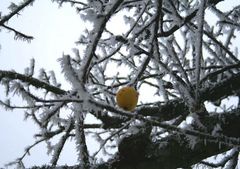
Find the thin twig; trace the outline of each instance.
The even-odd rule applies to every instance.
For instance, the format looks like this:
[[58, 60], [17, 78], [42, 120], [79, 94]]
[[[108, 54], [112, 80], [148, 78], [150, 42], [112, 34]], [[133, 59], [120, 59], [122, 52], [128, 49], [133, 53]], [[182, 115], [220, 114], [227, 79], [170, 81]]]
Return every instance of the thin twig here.
[[18, 13], [22, 10], [27, 6], [34, 2], [34, 0], [28, 0], [26, 1], [20, 5], [13, 11], [9, 14], [5, 16], [4, 15], [0, 21], [0, 26], [1, 26], [6, 22], [10, 20], [13, 16], [18, 15]]
[[99, 149], [94, 153], [92, 157], [95, 158], [95, 157], [105, 145], [106, 143], [116, 135], [120, 133], [121, 131], [129, 126], [134, 119], [131, 120], [124, 125], [120, 128], [105, 139], [104, 142], [102, 142]]

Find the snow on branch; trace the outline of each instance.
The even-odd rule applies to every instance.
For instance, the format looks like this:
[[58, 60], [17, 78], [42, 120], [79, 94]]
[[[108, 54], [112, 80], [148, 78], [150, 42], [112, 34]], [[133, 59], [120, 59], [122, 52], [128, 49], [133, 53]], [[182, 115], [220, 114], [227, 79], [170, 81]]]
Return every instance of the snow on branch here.
[[80, 70], [79, 76], [83, 81], [83, 83], [86, 83], [87, 79], [87, 76], [89, 72], [89, 68], [92, 61], [92, 59], [93, 59], [97, 44], [101, 36], [106, 24], [110, 18], [111, 16], [117, 9], [121, 4], [124, 1], [122, 0], [116, 0], [109, 8], [103, 16], [99, 15], [100, 16], [95, 16], [98, 18], [94, 24], [94, 28], [90, 34], [90, 38], [91, 42], [88, 46], [86, 50], [86, 55], [84, 58], [81, 69]]
[[18, 31], [15, 29], [6, 25], [2, 24], [1, 26], [13, 32], [14, 32], [15, 36], [14, 35], [14, 40], [21, 40], [29, 42], [35, 38], [32, 36], [27, 35], [19, 31]]
[[[203, 164], [207, 166], [215, 168], [219, 167], [223, 167], [226, 166], [227, 162], [232, 161], [230, 160], [234, 160], [235, 156], [238, 156], [239, 152], [239, 148], [233, 148], [232, 151], [231, 149], [229, 154], [228, 154], [222, 159], [218, 162], [216, 163], [214, 163], [206, 161], [205, 160], [200, 162], [200, 164]], [[235, 167], [231, 167], [234, 168], [237, 166], [235, 164]]]
[[66, 141], [69, 137], [69, 135], [73, 127], [73, 125], [72, 127], [73, 123], [72, 120], [69, 120], [68, 123], [67, 127], [66, 125], [65, 133], [60, 139], [58, 143], [54, 146], [54, 151], [51, 161], [52, 166], [55, 167], [59, 158], [60, 154], [61, 153], [63, 148]]
[[76, 138], [76, 143], [78, 155], [78, 160], [81, 167], [88, 169], [90, 165], [90, 161], [88, 149], [86, 143], [86, 139], [84, 129], [84, 112], [79, 111], [79, 105], [74, 104], [76, 105], [74, 105], [75, 110], [74, 114], [75, 120], [75, 131], [76, 135], [75, 140]]
[[59, 61], [62, 67], [62, 71], [64, 74], [67, 80], [72, 84], [75, 89], [77, 89], [82, 86], [81, 77], [79, 77], [75, 69], [72, 67], [71, 58], [69, 55], [63, 55], [63, 57], [59, 59]]
[[65, 91], [57, 87], [51, 85], [47, 83], [41, 81], [35, 78], [24, 75], [16, 72], [10, 71], [8, 71], [0, 70], [0, 81], [4, 80], [2, 79], [17, 80], [21, 80], [23, 82], [28, 83], [37, 88], [46, 89], [48, 91], [50, 91], [56, 94], [64, 94], [65, 92]]
[[40, 122], [42, 123], [42, 126], [46, 126], [51, 120], [52, 122], [51, 118], [54, 116], [58, 115], [60, 110], [65, 104], [65, 102], [60, 103], [62, 102], [58, 103], [53, 106], [50, 106], [53, 108], [49, 109], [48, 109], [42, 113]]
[[195, 75], [196, 89], [195, 96], [197, 101], [198, 99], [199, 81], [200, 81], [201, 73], [202, 59], [203, 61], [202, 50], [203, 37], [204, 21], [204, 16], [205, 12], [206, 0], [202, 0], [199, 7], [196, 19], [198, 22], [198, 28], [197, 30], [195, 40], [196, 38], [195, 45], [195, 63], [194, 62], [195, 68]]
[[10, 4], [9, 8], [12, 12], [9, 14], [5, 16], [4, 15], [0, 21], [0, 25], [1, 25], [8, 21], [14, 16], [19, 14], [19, 12], [29, 5], [30, 5], [35, 1], [33, 0], [25, 0], [19, 5], [15, 5], [17, 4], [11, 3], [11, 6]]
[[20, 168], [25, 168], [23, 161], [23, 159], [24, 159], [26, 155], [30, 155], [30, 150], [40, 143], [46, 140], [46, 138], [41, 138], [43, 139], [40, 139], [36, 141], [31, 145], [25, 148], [25, 150], [24, 154], [20, 157], [13, 161], [8, 163], [5, 165], [6, 167], [13, 166], [17, 165], [19, 169]]
[[[198, 163], [209, 156], [227, 151], [240, 145], [238, 129], [239, 115], [239, 108], [220, 114], [206, 111], [205, 101], [213, 102], [231, 96], [239, 96], [240, 85], [239, 58], [237, 50], [233, 52], [237, 45], [233, 43], [237, 35], [236, 26], [227, 27], [223, 22], [234, 22], [231, 24], [240, 24], [233, 19], [238, 17], [238, 6], [227, 12], [220, 12], [217, 5], [221, 0], [197, 1], [167, 1], [137, 0], [131, 1], [115, 0], [107, 1], [99, 0], [95, 1], [89, 0], [85, 1], [53, 0], [61, 5], [65, 3], [70, 3], [77, 8], [81, 19], [91, 24], [83, 34], [77, 43], [80, 47], [74, 50], [75, 58], [68, 54], [63, 56], [59, 59], [66, 82], [71, 84], [71, 88], [66, 90], [61, 88], [53, 71], [49, 73], [45, 69], [41, 69], [38, 78], [35, 77], [35, 65], [33, 59], [24, 74], [11, 71], [0, 70], [0, 81], [6, 91], [6, 101], [0, 100], [0, 104], [8, 110], [19, 109], [24, 109], [26, 117], [31, 117], [40, 128], [40, 132], [35, 135], [37, 144], [43, 141], [47, 142], [48, 150], [53, 155], [50, 162], [53, 167], [58, 165], [59, 157], [66, 145], [68, 139], [74, 138], [78, 157], [78, 167], [84, 169], [94, 167], [101, 169], [101, 165], [96, 165], [99, 153], [113, 154], [114, 159], [102, 164], [103, 168], [108, 164], [116, 168], [122, 163], [129, 168], [128, 164], [139, 166], [163, 166], [167, 168], [176, 168], [189, 166]], [[136, 86], [140, 95], [137, 107], [131, 112], [123, 110], [117, 106], [115, 97], [118, 90], [127, 85]], [[132, 160], [126, 161], [121, 155], [123, 151], [121, 140], [126, 140], [136, 150], [143, 150], [137, 163]], [[95, 134], [95, 139], [99, 147], [92, 156], [87, 145], [90, 133]], [[215, 12], [218, 24], [212, 26], [206, 15], [212, 7]], [[23, 104], [14, 106], [10, 93], [18, 95], [23, 98]], [[23, 165], [22, 160], [34, 145], [29, 147], [18, 163]], [[20, 10], [20, 6], [12, 5], [15, 11]], [[6, 21], [13, 17], [16, 13], [5, 17]], [[59, 139], [55, 145], [51, 144], [55, 137]], [[138, 126], [142, 126], [143, 131], [135, 130]], [[94, 122], [89, 124], [88, 117], [92, 118]], [[138, 147], [139, 140], [146, 141]], [[5, 22], [2, 18], [0, 26], [4, 26]], [[169, 161], [174, 157], [175, 163]], [[198, 110], [204, 112], [201, 116]], [[126, 146], [126, 151], [132, 147]], [[191, 116], [192, 122], [188, 123]], [[114, 25], [117, 20], [118, 25]], [[115, 149], [120, 147], [120, 151]], [[203, 149], [206, 153], [201, 153]]]
[[[142, 158], [138, 158], [140, 154], [133, 154], [138, 162], [136, 163], [131, 161], [127, 163], [122, 159], [116, 156], [107, 162], [100, 164], [96, 168], [100, 169], [105, 166], [115, 167], [132, 166], [139, 168], [142, 166], [148, 166], [148, 168], [154, 169], [155, 167], [150, 166], [160, 166], [164, 168], [176, 168], [190, 166], [210, 156], [224, 152], [233, 148], [226, 141], [224, 145], [216, 140], [211, 140], [205, 139], [201, 137], [196, 137], [196, 143], [194, 147], [187, 146], [189, 143], [188, 137], [186, 134], [182, 134], [173, 132], [173, 133], [169, 134], [165, 137], [161, 137], [150, 143], [146, 145], [146, 156]], [[238, 124], [239, 120], [240, 119], [236, 120], [236, 117], [239, 117], [239, 109], [232, 112], [225, 112], [224, 114], [220, 115], [215, 114], [210, 117], [206, 117], [203, 121], [209, 123], [208, 129], [212, 130], [216, 124], [221, 123], [223, 130], [222, 132], [227, 133], [228, 127], [230, 123]], [[233, 132], [236, 137], [240, 136], [238, 130], [236, 130]], [[232, 114], [237, 115], [231, 118]], [[231, 122], [228, 124], [226, 124], [226, 121]], [[172, 162], [172, 158], [174, 158], [174, 163]], [[136, 138], [133, 134], [132, 138]], [[132, 149], [129, 146], [128, 149]]]
[[87, 4], [83, 2], [79, 1], [69, 0], [51, 0], [54, 2], [60, 3], [59, 4], [61, 7], [63, 3], [70, 3], [72, 5], [76, 5], [87, 6]]
[[18, 40], [16, 39], [27, 40], [29, 42], [34, 38], [31, 36], [26, 35], [20, 32], [15, 29], [8, 26], [6, 24], [11, 18], [17, 15], [19, 15], [20, 10], [21, 11], [28, 6], [33, 4], [34, 0], [23, 0], [23, 2], [22, 2], [18, 5], [16, 5], [16, 4], [12, 2], [10, 6], [9, 7], [9, 8], [11, 11], [9, 14], [4, 16], [0, 17], [0, 28], [1, 26], [15, 33], [15, 39]]
[[157, 1], [155, 2], [156, 8], [156, 12], [154, 17], [153, 15], [155, 22], [152, 23], [150, 27], [151, 36], [149, 38], [149, 47], [148, 51], [149, 55], [145, 58], [142, 64], [136, 74], [135, 78], [133, 78], [129, 85], [136, 85], [137, 81], [139, 81], [138, 79], [142, 76], [146, 69], [148, 65], [154, 54], [154, 41], [156, 40], [157, 34], [159, 27], [157, 23], [159, 20], [159, 14], [161, 9], [160, 8], [159, 1]]
[[185, 135], [185, 134], [199, 137], [202, 139], [206, 139], [210, 141], [216, 141], [220, 143], [232, 146], [236, 146], [240, 145], [240, 140], [238, 139], [228, 137], [224, 136], [214, 136], [207, 133], [205, 133], [198, 131], [186, 129], [182, 129], [176, 126], [170, 125], [166, 123], [157, 121], [157, 120], [152, 119], [148, 119], [141, 115], [137, 114], [128, 113], [124, 111], [117, 110], [117, 111], [112, 107], [99, 102], [96, 102], [96, 101], [92, 103], [100, 107], [104, 107], [109, 110], [119, 114], [123, 115], [140, 120], [141, 121], [147, 122], [155, 126], [157, 126], [165, 129], [170, 131], [174, 131], [179, 133]]

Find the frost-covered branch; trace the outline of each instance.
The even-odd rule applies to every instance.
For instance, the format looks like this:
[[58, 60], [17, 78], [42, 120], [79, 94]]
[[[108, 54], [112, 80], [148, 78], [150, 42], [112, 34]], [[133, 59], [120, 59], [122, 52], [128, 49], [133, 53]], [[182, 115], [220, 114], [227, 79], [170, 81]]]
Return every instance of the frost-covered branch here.
[[225, 66], [220, 69], [207, 74], [207, 75], [202, 78], [200, 82], [200, 85], [206, 81], [207, 80], [215, 77], [220, 74], [226, 72], [224, 71], [228, 71], [235, 68], [240, 68], [240, 63], [236, 63], [238, 64], [229, 65]]
[[[0, 104], [7, 109], [24, 109], [26, 117], [31, 117], [41, 129], [35, 137], [47, 142], [49, 152], [53, 152], [52, 166], [57, 166], [59, 157], [69, 138], [74, 138], [78, 157], [78, 167], [84, 169], [94, 167], [99, 169], [112, 168], [122, 169], [131, 168], [145, 168], [154, 169], [160, 166], [164, 169], [183, 168], [196, 164], [208, 157], [239, 147], [239, 108], [232, 110], [223, 108], [224, 113], [208, 112], [205, 106], [206, 101], [214, 102], [232, 96], [239, 96], [240, 82], [238, 46], [234, 43], [238, 35], [238, 29], [239, 7], [234, 7], [226, 12], [221, 12], [216, 5], [221, 0], [183, 1], [177, 0], [171, 1], [134, 0], [126, 1], [121, 0], [111, 1], [99, 0], [95, 1], [89, 0], [85, 1], [53, 0], [61, 5], [65, 3], [70, 3], [77, 9], [81, 19], [91, 24], [86, 24], [86, 30], [82, 32], [78, 42], [79, 48], [74, 50], [74, 57], [70, 54], [64, 55], [59, 59], [66, 82], [70, 83], [71, 88], [66, 90], [61, 88], [53, 72], [48, 73], [41, 68], [39, 78], [35, 78], [34, 59], [23, 75], [12, 71], [0, 70], [0, 81], [6, 90], [6, 102], [1, 98]], [[138, 105], [133, 112], [125, 111], [118, 107], [115, 97], [118, 90], [127, 85], [134, 85], [140, 94]], [[91, 133], [95, 134], [99, 148], [93, 156], [89, 153], [88, 140]], [[107, 162], [99, 165], [94, 164], [99, 160], [98, 156], [100, 151], [107, 154], [112, 154], [111, 150], [115, 153]], [[21, 97], [24, 102], [20, 106], [13, 103], [10, 94]], [[207, 21], [209, 12], [215, 13], [217, 25]], [[52, 139], [60, 136], [57, 144], [52, 146]], [[112, 21], [117, 20], [125, 25], [112, 25]], [[97, 121], [90, 125], [87, 116], [89, 116]], [[134, 157], [126, 158], [128, 150], [137, 150], [130, 153]], [[228, 163], [234, 166], [236, 161], [234, 156]], [[134, 146], [122, 146], [124, 142]], [[142, 93], [152, 94], [152, 96], [146, 96]], [[223, 22], [232, 22], [227, 25]], [[117, 26], [122, 26], [118, 31]], [[109, 151], [109, 147], [113, 148]]]
[[106, 144], [106, 143], [116, 135], [120, 133], [121, 131], [125, 129], [130, 125], [133, 120], [131, 120], [128, 122], [120, 128], [114, 132], [109, 136], [100, 144], [100, 147], [93, 155], [94, 158]]
[[73, 128], [73, 124], [72, 120], [69, 120], [68, 124], [69, 123], [66, 127], [65, 132], [65, 133], [60, 139], [58, 143], [56, 143], [58, 144], [54, 146], [54, 151], [53, 156], [51, 162], [52, 166], [55, 167], [59, 158], [60, 154], [61, 153], [65, 143], [69, 137], [70, 133]]
[[[208, 166], [215, 168], [222, 167], [226, 166], [226, 163], [230, 161], [230, 160], [234, 160], [235, 157], [238, 156], [239, 152], [239, 148], [236, 148], [232, 149], [228, 155], [227, 155], [222, 159], [218, 162], [216, 163], [209, 162], [205, 161], [201, 161], [200, 163], [205, 165]], [[232, 168], [229, 169], [234, 169], [236, 166]]]
[[[202, 139], [206, 139], [210, 141], [216, 141], [223, 144], [232, 145], [239, 145], [240, 143], [240, 141], [237, 139], [232, 138], [228, 138], [224, 136], [217, 136], [209, 135], [209, 134], [198, 131], [191, 130], [187, 129], [182, 129], [178, 127], [161, 122], [158, 121], [153, 119], [148, 119], [141, 115], [133, 113], [126, 113], [128, 112], [118, 110], [117, 113], [123, 115], [140, 120], [141, 121], [147, 122], [153, 125], [153, 126], [157, 126], [165, 129], [170, 131], [174, 131], [176, 132], [184, 135], [185, 134], [199, 137]], [[93, 102], [95, 105], [99, 106], [103, 106], [110, 111], [113, 110], [115, 109], [110, 106], [104, 105], [103, 103], [97, 102]]]
[[[180, 99], [181, 100], [174, 100], [163, 103], [156, 104], [152, 106], [144, 106], [140, 107], [137, 111], [141, 114], [145, 116], [153, 116], [163, 120], [163, 121], [167, 121], [174, 118], [178, 117], [180, 115], [188, 114], [189, 112], [188, 107], [184, 101]], [[215, 101], [219, 99], [222, 99], [232, 95], [234, 96], [239, 94], [235, 91], [238, 91], [240, 88], [240, 74], [237, 74], [229, 78], [225, 79], [217, 84], [216, 85], [207, 87], [200, 90], [200, 98], [202, 102], [207, 101]]]
[[0, 21], [0, 25], [1, 25], [10, 20], [13, 16], [18, 15], [20, 11], [24, 9], [26, 7], [34, 2], [34, 0], [28, 0], [23, 2], [19, 5], [17, 5], [13, 3], [11, 4], [10, 8], [12, 11], [11, 13], [5, 16], [4, 15]]
[[89, 154], [86, 143], [86, 139], [84, 129], [84, 117], [83, 112], [77, 110], [78, 107], [79, 109], [79, 106], [75, 105], [76, 110], [74, 115], [76, 120], [75, 125], [76, 138], [76, 143], [78, 154], [79, 163], [84, 169], [88, 169], [90, 166], [90, 161]]
[[16, 109], [34, 109], [32, 108], [39, 109], [45, 107], [49, 107], [54, 105], [52, 104], [43, 104], [28, 106], [22, 106], [12, 105], [10, 102], [10, 100], [6, 100], [5, 102], [1, 100], [0, 101], [0, 105], [4, 107], [6, 110], [9, 109], [11, 110]]
[[30, 36], [18, 31], [15, 29], [10, 27], [3, 24], [2, 23], [2, 27], [3, 27], [13, 32], [14, 32], [15, 36], [14, 39], [16, 40], [20, 39], [21, 40], [25, 40], [29, 42], [35, 38], [32, 36]]
[[130, 85], [136, 85], [137, 81], [139, 81], [138, 79], [142, 76], [146, 69], [150, 61], [153, 56], [154, 50], [154, 41], [156, 40], [157, 34], [159, 27], [158, 22], [159, 22], [161, 7], [159, 3], [162, 3], [158, 1], [156, 1], [154, 5], [156, 6], [156, 12], [154, 17], [153, 15], [154, 20], [153, 18], [154, 22], [150, 25], [152, 26], [149, 26], [151, 31], [151, 36], [149, 38], [149, 47], [148, 51], [149, 55], [147, 55], [147, 56], [142, 63], [139, 70], [138, 70], [136, 75], [130, 83]]
[[[108, 169], [118, 168], [119, 169], [125, 169], [130, 167], [136, 167], [142, 169], [146, 168], [151, 169], [155, 169], [159, 166], [164, 169], [169, 169], [180, 168], [193, 165], [206, 158], [213, 155], [219, 154], [231, 149], [231, 147], [221, 144], [216, 141], [209, 141], [209, 140], [196, 137], [191, 137], [188, 135], [176, 133], [170, 133], [165, 137], [158, 137], [152, 142], [147, 144], [145, 148], [146, 154], [141, 160], [137, 159], [140, 158], [139, 154], [131, 154], [137, 156], [131, 157], [136, 159], [139, 162], [135, 163], [130, 161], [126, 164], [122, 159], [118, 159], [120, 155], [117, 155], [113, 158], [108, 161], [93, 167], [93, 168], [98, 169], [103, 169], [104, 167], [108, 167]], [[238, 129], [232, 130], [231, 125], [231, 124], [238, 125], [239, 128], [240, 113], [239, 109], [230, 112], [226, 112], [222, 114], [214, 114], [211, 116], [206, 117], [202, 120], [209, 125], [208, 128], [209, 132], [212, 132], [217, 124], [220, 124], [221, 128], [218, 132], [218, 134], [227, 133], [232, 132], [231, 136], [238, 137], [239, 135]], [[196, 140], [192, 146], [192, 140]], [[172, 158], [175, 158], [173, 163]]]
[[202, 101], [215, 101], [222, 98], [225, 98], [232, 95], [234, 96], [238, 95], [238, 92], [235, 92], [239, 90], [240, 80], [240, 75], [238, 72], [238, 74], [231, 76], [233, 77], [227, 78], [225, 79], [219, 82], [219, 83], [212, 86], [207, 87], [200, 90], [200, 97]]
[[45, 89], [46, 90], [56, 94], [64, 94], [67, 92], [57, 87], [51, 85], [35, 78], [34, 77], [30, 77], [16, 72], [10, 71], [8, 71], [0, 70], [0, 81], [5, 78], [11, 80], [19, 80], [23, 82], [28, 83], [37, 88]]
[[195, 79], [196, 85], [195, 98], [197, 103], [195, 104], [199, 104], [198, 101], [199, 89], [199, 85], [201, 74], [201, 69], [203, 57], [202, 54], [203, 53], [202, 50], [203, 36], [204, 22], [205, 8], [206, 4], [206, 0], [202, 0], [199, 8], [198, 11], [197, 15], [198, 27], [196, 34], [195, 49], [195, 68]]
[[[222, 144], [213, 140], [213, 141], [206, 140], [202, 138], [194, 137], [189, 137], [188, 135], [184, 135], [175, 133], [172, 133], [167, 136], [162, 138], [161, 137], [155, 141], [147, 145], [145, 158], [140, 160], [136, 163], [125, 163], [116, 157], [111, 160], [96, 167], [97, 169], [101, 169], [104, 166], [108, 165], [110, 169], [116, 167], [120, 169], [128, 168], [129, 166], [143, 169], [147, 167], [150, 169], [155, 169], [159, 166], [164, 169], [172, 169], [181, 167], [190, 166], [196, 163], [202, 159], [204, 159], [210, 156], [224, 152], [227, 150], [231, 149], [231, 147]], [[227, 112], [223, 114], [219, 115], [214, 115], [210, 117], [206, 117], [203, 121], [207, 122], [209, 124], [208, 128], [210, 132], [213, 130], [215, 125], [219, 123], [221, 124], [222, 129], [219, 133], [228, 133], [227, 129], [228, 130], [232, 130], [229, 127], [232, 125], [229, 123], [235, 124], [239, 123], [240, 117], [239, 109], [232, 112]], [[239, 137], [239, 133], [237, 129], [232, 132], [232, 136]], [[193, 139], [195, 139], [194, 145], [190, 145], [193, 143]], [[174, 162], [171, 160], [174, 159]], [[225, 122], [229, 122], [228, 124]], [[137, 159], [137, 153], [136, 156]]]
[[117, 9], [121, 4], [124, 1], [122, 0], [116, 0], [116, 2], [114, 2], [107, 12], [101, 16], [102, 15], [94, 16], [98, 19], [98, 23], [95, 23], [94, 22], [95, 26], [89, 38], [90, 38], [91, 42], [88, 46], [87, 48], [86, 55], [84, 58], [82, 66], [80, 70], [81, 74], [80, 75], [80, 79], [84, 82], [82, 83], [86, 83], [90, 65], [94, 56], [95, 51], [97, 46], [97, 44], [104, 30], [106, 24], [110, 18], [111, 16]]
[[72, 5], [76, 5], [77, 4], [78, 5], [87, 6], [87, 4], [83, 2], [79, 1], [69, 0], [52, 0], [55, 2], [59, 3], [59, 5], [62, 5], [64, 3], [71, 3]]
[[26, 0], [22, 2], [18, 5], [16, 5], [16, 4], [12, 2], [10, 6], [9, 5], [9, 9], [12, 11], [7, 15], [3, 16], [0, 18], [0, 28], [1, 26], [9, 30], [14, 32], [15, 34], [15, 39], [21, 39], [25, 40], [30, 41], [34, 38], [31, 36], [26, 35], [6, 25], [6, 24], [11, 18], [17, 15], [19, 15], [19, 12], [23, 10], [25, 8], [30, 5], [35, 1], [33, 0]]
[[[196, 15], [198, 11], [199, 10], [194, 10], [194, 11], [189, 14], [189, 15], [184, 18], [182, 18], [183, 22], [182, 20], [182, 24], [178, 25], [179, 24], [176, 24], [170, 29], [166, 31], [162, 31], [159, 33], [158, 34], [159, 37], [167, 37], [173, 34], [183, 26], [190, 22]], [[208, 4], [211, 6], [211, 5], [215, 5], [221, 1], [223, 0], [211, 0], [207, 2], [209, 3]]]
[[30, 154], [30, 150], [40, 143], [48, 139], [45, 138], [44, 138], [37, 140], [35, 143], [29, 146], [25, 149], [25, 153], [20, 157], [15, 160], [16, 161], [10, 162], [4, 166], [7, 166], [5, 167], [16, 165], [16, 164], [21, 167], [18, 168], [25, 168], [23, 162], [23, 158], [24, 160], [25, 156]]

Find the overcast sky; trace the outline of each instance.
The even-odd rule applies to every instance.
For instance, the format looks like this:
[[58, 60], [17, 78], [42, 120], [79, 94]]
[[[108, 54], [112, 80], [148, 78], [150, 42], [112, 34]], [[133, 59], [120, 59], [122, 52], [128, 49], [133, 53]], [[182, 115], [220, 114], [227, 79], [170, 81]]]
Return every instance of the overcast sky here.
[[[18, 30], [26, 34], [34, 36], [35, 39], [30, 43], [14, 40], [14, 34], [2, 29], [0, 33], [0, 43], [1, 47], [0, 52], [0, 70], [14, 70], [21, 73], [24, 73], [24, 68], [28, 66], [31, 58], [35, 58], [36, 62], [36, 71], [43, 67], [47, 70], [55, 70], [56, 73], [59, 80], [63, 81], [64, 77], [61, 74], [60, 64], [56, 60], [64, 54], [71, 53], [72, 49], [75, 45], [74, 42], [78, 40], [85, 24], [81, 22], [80, 18], [75, 11], [70, 5], [64, 5], [64, 7], [59, 9], [58, 5], [48, 0], [40, 0], [35, 2], [33, 6], [28, 7], [22, 12], [20, 16], [12, 18], [8, 24]], [[34, 142], [33, 137], [37, 130], [36, 126], [29, 120], [23, 122], [24, 114], [22, 110], [11, 111], [6, 111], [0, 107], [1, 118], [0, 129], [1, 136], [0, 143], [0, 169], [5, 164], [24, 154], [24, 148]], [[31, 151], [31, 156], [26, 157], [24, 161], [27, 167], [34, 165], [40, 165], [48, 163], [50, 161], [50, 157], [46, 156], [46, 145], [42, 143], [38, 148]], [[67, 163], [69, 165], [76, 163], [76, 155], [73, 154], [75, 148], [73, 144], [62, 153], [59, 163], [63, 164]], [[1, 0], [0, 7], [0, 11], [3, 11], [2, 15], [6, 14], [9, 12], [7, 8], [10, 3], [10, 0]], [[0, 97], [1, 99], [5, 98], [2, 86], [0, 86]], [[15, 99], [16, 102], [20, 102], [20, 99]], [[68, 87], [68, 85], [63, 83], [64, 87]], [[236, 1], [232, 0], [232, 5]], [[20, 2], [16, 0], [13, 2]]]

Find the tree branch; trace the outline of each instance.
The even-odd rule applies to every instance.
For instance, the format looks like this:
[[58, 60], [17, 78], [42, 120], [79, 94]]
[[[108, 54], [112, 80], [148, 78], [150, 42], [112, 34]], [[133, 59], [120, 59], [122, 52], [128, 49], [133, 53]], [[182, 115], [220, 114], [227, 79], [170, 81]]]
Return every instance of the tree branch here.
[[56, 94], [60, 94], [61, 95], [66, 93], [67, 92], [57, 87], [51, 85], [47, 83], [37, 79], [33, 77], [31, 77], [18, 73], [12, 71], [8, 71], [0, 70], [0, 81], [4, 78], [14, 80], [20, 80], [20, 81], [28, 83], [37, 88], [39, 88], [46, 89], [46, 90]]
[[92, 32], [92, 43], [89, 44], [87, 48], [86, 55], [84, 58], [81, 70], [80, 70], [82, 73], [80, 79], [82, 79], [84, 84], [85, 82], [86, 84], [88, 74], [90, 70], [89, 70], [92, 59], [94, 55], [95, 50], [96, 50], [99, 39], [100, 39], [106, 25], [111, 16], [121, 4], [124, 1], [122, 0], [117, 0], [112, 6], [109, 10], [106, 15], [102, 16], [98, 16], [99, 18], [98, 17], [99, 22], [97, 26], [96, 26]]
[[[190, 137], [188, 135], [173, 133], [165, 137], [149, 144], [146, 149], [146, 153], [145, 158], [140, 160], [136, 163], [127, 163], [123, 160], [119, 159], [119, 155], [105, 163], [99, 165], [95, 169], [105, 169], [104, 167], [110, 169], [114, 168], [123, 169], [135, 168], [142, 169], [148, 168], [149, 169], [158, 169], [160, 165], [162, 169], [173, 169], [181, 167], [191, 166], [208, 157], [214, 155], [224, 152], [232, 148], [232, 146], [224, 145], [216, 141], [210, 141], [196, 137]], [[240, 122], [240, 109], [236, 109], [231, 112], [227, 112], [222, 114], [214, 114], [210, 116], [206, 116], [202, 121], [207, 127], [210, 134], [214, 129], [217, 124], [221, 126], [222, 130], [218, 134], [222, 134], [233, 137], [240, 137], [240, 132], [239, 134], [240, 126], [238, 125]], [[191, 139], [196, 139], [195, 145], [190, 145]]]
[[17, 8], [8, 15], [4, 16], [0, 21], [0, 26], [4, 24], [4, 23], [8, 21], [15, 15], [16, 15], [27, 6], [34, 2], [34, 0], [28, 0], [26, 1], [20, 5], [18, 6], [17, 7]]
[[[180, 115], [184, 115], [189, 114], [189, 111], [187, 106], [183, 100], [177, 99], [179, 100], [173, 100], [166, 103], [153, 106], [145, 106], [141, 107], [136, 111], [140, 114], [145, 116], [149, 116], [158, 117], [161, 121], [165, 121], [173, 119], [179, 116]], [[208, 101], [215, 101], [219, 99], [225, 98], [232, 95], [236, 95], [237, 93], [236, 91], [240, 90], [240, 73], [238, 73], [229, 78], [226, 79], [213, 86], [211, 86], [204, 88], [200, 90], [200, 98], [201, 102]]]
[[2, 26], [7, 29], [14, 32], [15, 34], [14, 40], [15, 38], [15, 40], [20, 39], [27, 40], [27, 42], [29, 42], [35, 38], [32, 36], [27, 35], [18, 31], [17, 30], [3, 24]]
[[204, 89], [200, 90], [200, 95], [201, 101], [215, 101], [222, 98], [225, 98], [231, 95], [236, 95], [238, 90], [240, 89], [240, 73], [239, 73], [237, 74], [236, 74], [231, 77], [224, 80], [220, 82], [215, 85], [207, 87], [208, 88], [202, 88]]
[[[158, 37], [167, 37], [171, 35], [176, 31], [186, 24], [190, 22], [196, 15], [198, 11], [198, 10], [199, 9], [195, 10], [190, 14], [184, 18], [183, 17], [183, 21], [181, 25], [174, 25], [170, 30], [163, 32], [165, 31], [163, 31], [159, 33], [158, 32]], [[209, 4], [211, 5], [215, 5], [220, 2], [224, 0], [209, 0]]]

